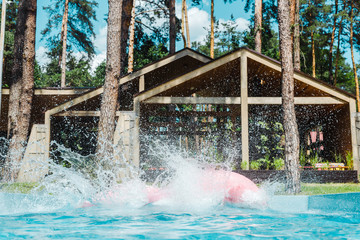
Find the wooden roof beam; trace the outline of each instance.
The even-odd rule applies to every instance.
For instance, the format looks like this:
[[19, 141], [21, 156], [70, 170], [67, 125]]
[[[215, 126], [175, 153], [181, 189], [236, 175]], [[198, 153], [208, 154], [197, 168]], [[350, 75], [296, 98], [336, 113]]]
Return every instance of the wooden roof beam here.
[[65, 110], [73, 106], [83, 102], [87, 100], [103, 93], [103, 88], [99, 88], [95, 90], [78, 97], [56, 107], [47, 111], [46, 110], [46, 115], [50, 116]]
[[[72, 117], [99, 117], [100, 115], [100, 111], [67, 111], [59, 113], [52, 115], [55, 116]], [[116, 111], [116, 116], [120, 116], [120, 111]]]
[[152, 97], [152, 98], [145, 100], [144, 103], [157, 104], [222, 104], [226, 105], [231, 104], [240, 104], [241, 102], [240, 97]]
[[[153, 97], [143, 101], [143, 103], [150, 104], [212, 104], [233, 105], [231, 104], [237, 105], [241, 104], [241, 97]], [[331, 97], [295, 97], [294, 101], [296, 105], [323, 105], [344, 104], [345, 102], [335, 98]], [[281, 105], [281, 97], [248, 97], [248, 104], [261, 105]]]
[[208, 72], [227, 63], [236, 59], [240, 58], [241, 52], [243, 51], [237, 51], [233, 53], [220, 58], [220, 59], [215, 60], [199, 68], [181, 76], [171, 80], [145, 92], [139, 93], [135, 98], [140, 102], [144, 101], [144, 100], [152, 97], [160, 93], [170, 89], [186, 82], [190, 80]]
[[[80, 89], [35, 89], [34, 91], [34, 95], [76, 95], [83, 94], [87, 92], [96, 89], [90, 88], [82, 88]], [[10, 91], [10, 89], [2, 89], [2, 94], [5, 95], [9, 95]]]
[[184, 50], [177, 53], [169, 57], [159, 61], [144, 68], [125, 76], [120, 79], [120, 84], [123, 84], [136, 78], [146, 74], [156, 69], [164, 66], [168, 64], [184, 57], [189, 56], [200, 61], [204, 63], [206, 63], [210, 61], [210, 59], [189, 49], [184, 49]]

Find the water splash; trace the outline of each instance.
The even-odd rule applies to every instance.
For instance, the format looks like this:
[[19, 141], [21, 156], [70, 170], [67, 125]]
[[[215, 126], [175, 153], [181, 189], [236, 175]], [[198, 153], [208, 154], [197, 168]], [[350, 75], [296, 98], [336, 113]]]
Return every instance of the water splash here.
[[[57, 154], [60, 154], [61, 162], [55, 159], [48, 159], [50, 174], [42, 179], [36, 187], [28, 194], [0, 194], [0, 214], [9, 214], [42, 212], [65, 211], [85, 206], [104, 207], [114, 209], [134, 209], [140, 209], [149, 205], [149, 191], [159, 191], [160, 197], [150, 204], [166, 211], [176, 211], [195, 212], [210, 211], [224, 206], [229, 193], [225, 186], [230, 175], [223, 178], [218, 178], [219, 169], [228, 174], [234, 165], [233, 156], [221, 161], [211, 154], [209, 149], [203, 148], [201, 154], [194, 154], [184, 151], [173, 145], [154, 140], [149, 149], [148, 157], [156, 158], [162, 169], [161, 173], [151, 182], [144, 180], [149, 169], [143, 166], [141, 170], [136, 169], [119, 151], [116, 159], [102, 159], [107, 163], [111, 162], [112, 169], [104, 169], [102, 163], [96, 163], [94, 155], [83, 156], [55, 143]], [[266, 193], [262, 190], [257, 193], [248, 192], [244, 194], [243, 200], [239, 206], [244, 207], [263, 207], [266, 200]], [[130, 173], [119, 179], [117, 169], [123, 169], [125, 165]]]

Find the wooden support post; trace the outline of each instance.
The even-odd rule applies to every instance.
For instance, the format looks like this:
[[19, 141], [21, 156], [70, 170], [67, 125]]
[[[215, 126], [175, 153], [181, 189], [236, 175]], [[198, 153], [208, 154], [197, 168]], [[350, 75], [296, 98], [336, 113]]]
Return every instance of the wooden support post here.
[[139, 79], [139, 92], [141, 92], [145, 90], [145, 79], [144, 75], [141, 75]]
[[248, 84], [247, 63], [247, 53], [246, 51], [242, 51], [240, 64], [241, 88], [241, 129], [242, 135], [241, 133], [242, 147], [242, 161], [246, 162], [246, 170], [249, 170], [249, 142], [248, 121]]
[[356, 113], [356, 100], [354, 99], [350, 99], [349, 106], [350, 113], [351, 133], [352, 150], [353, 154], [353, 162], [354, 170], [360, 171], [359, 154], [359, 145], [360, 143], [356, 140], [358, 140], [357, 136], [356, 123], [356, 118], [358, 117]]
[[140, 103], [138, 99], [136, 97], [134, 100], [135, 124], [134, 125], [134, 148], [133, 163], [135, 167], [139, 168], [140, 164]]
[[50, 141], [51, 125], [51, 121], [50, 116], [51, 118], [50, 111], [46, 111], [48, 112], [45, 112], [45, 132], [46, 130], [45, 137], [45, 158], [49, 158], [50, 156]]

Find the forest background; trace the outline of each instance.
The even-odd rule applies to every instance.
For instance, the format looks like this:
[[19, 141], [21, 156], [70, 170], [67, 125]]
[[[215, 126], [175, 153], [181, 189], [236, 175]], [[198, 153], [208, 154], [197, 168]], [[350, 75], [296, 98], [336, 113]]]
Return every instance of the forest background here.
[[[301, 0], [300, 13], [301, 55], [301, 70], [313, 76], [315, 65], [315, 76], [320, 79], [355, 94], [354, 75], [351, 64], [349, 37], [349, 27], [350, 23], [346, 1], [338, 0]], [[82, 25], [84, 21], [77, 18], [78, 10], [74, 8], [69, 10], [69, 19], [73, 21], [69, 26], [80, 26], [83, 31], [82, 39], [70, 34], [67, 46], [66, 71], [66, 87], [95, 87], [103, 84], [105, 76], [106, 36], [107, 0], [91, 1], [70, 0], [70, 3], [81, 2], [86, 5], [87, 13], [83, 14], [88, 20], [86, 27]], [[61, 67], [59, 63], [61, 22], [64, 11], [64, 0], [38, 0], [36, 42], [36, 58], [35, 87], [60, 87]], [[168, 32], [169, 24], [165, 9], [164, 0], [137, 0], [135, 30], [134, 59], [134, 71], [168, 54], [169, 37]], [[254, 49], [254, 0], [237, 0], [235, 1], [215, 1], [215, 58], [242, 46], [247, 46]], [[189, 28], [192, 48], [205, 54], [210, 55], [210, 0], [198, 1], [188, 1]], [[279, 61], [279, 49], [276, 1], [263, 0], [262, 53]], [[7, 87], [11, 74], [13, 37], [15, 29], [15, 21], [17, 0], [13, 0], [8, 6], [6, 27], [4, 79], [3, 84]], [[354, 28], [355, 60], [360, 63], [360, 12], [355, 9]], [[176, 4], [177, 28], [177, 36], [176, 51], [181, 50], [184, 46], [181, 36], [181, 1], [177, 0]], [[329, 79], [330, 44], [333, 44], [332, 62], [335, 78]], [[127, 71], [127, 62], [125, 62], [124, 75]], [[334, 24], [335, 30], [332, 43]]]

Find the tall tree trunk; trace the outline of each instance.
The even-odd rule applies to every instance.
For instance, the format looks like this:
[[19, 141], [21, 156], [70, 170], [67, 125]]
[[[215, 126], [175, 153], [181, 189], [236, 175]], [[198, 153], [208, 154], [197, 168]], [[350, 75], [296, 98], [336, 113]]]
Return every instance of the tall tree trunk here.
[[169, 36], [170, 44], [169, 50], [170, 54], [171, 54], [175, 53], [176, 49], [175, 45], [176, 43], [176, 24], [175, 7], [175, 0], [169, 0], [169, 10], [170, 16], [169, 20], [170, 28]]
[[134, 46], [135, 28], [135, 12], [136, 0], [134, 0], [133, 3], [134, 4], [131, 13], [130, 31], [129, 44], [128, 69], [128, 73], [134, 72], [133, 71], [134, 51]]
[[213, 58], [214, 58], [214, 0], [211, 0], [211, 25], [210, 42], [210, 57]]
[[293, 53], [294, 51], [294, 37], [295, 31], [294, 33], [295, 18], [296, 0], [290, 0], [290, 22], [291, 36], [291, 40], [292, 46], [291, 46]]
[[282, 97], [283, 117], [283, 121], [285, 137], [285, 170], [287, 179], [286, 184], [286, 191], [289, 193], [299, 193], [301, 189], [300, 186], [300, 175], [298, 167], [299, 163], [299, 136], [296, 118], [294, 102], [294, 81], [293, 58], [291, 48], [292, 44], [291, 42], [290, 23], [289, 0], [278, 0], [278, 12], [280, 44], [281, 64], [282, 72], [281, 76], [282, 80]]
[[261, 48], [262, 42], [261, 38], [262, 28], [262, 0], [255, 0], [255, 12], [254, 19], [255, 37], [255, 51], [261, 53]]
[[301, 71], [300, 58], [300, 12], [299, 14], [300, 8], [300, 2], [299, 0], [295, 0], [295, 13], [294, 32], [294, 39], [293, 43], [294, 55], [294, 69], [297, 70]]
[[291, 34], [292, 46], [293, 44], [294, 37], [294, 33], [295, 17], [296, 1], [297, 0], [290, 0], [290, 24]]
[[115, 122], [116, 110], [118, 103], [119, 83], [121, 68], [121, 26], [122, 0], [108, 0], [109, 11], [107, 35], [107, 50], [106, 71], [105, 76], [104, 91], [102, 95], [99, 124], [98, 132], [96, 153], [98, 161], [102, 160], [110, 160], [113, 153], [113, 147], [112, 149], [115, 127]]
[[33, 94], [34, 76], [35, 44], [36, 22], [36, 16], [37, 4], [36, 0], [21, 0], [19, 3], [16, 28], [14, 48], [15, 50], [14, 54], [13, 79], [10, 90], [9, 111], [9, 131], [10, 143], [7, 157], [5, 161], [4, 180], [8, 182], [12, 182], [16, 180], [18, 175], [19, 169], [26, 145], [29, 129], [32, 101]]
[[342, 28], [343, 28], [342, 24], [344, 17], [342, 16], [340, 21], [339, 24], [338, 36], [337, 43], [338, 41], [337, 46], [336, 58], [335, 65], [335, 69], [334, 80], [333, 85], [336, 86], [337, 82], [338, 63], [340, 55], [340, 48], [341, 42]]
[[127, 43], [129, 35], [129, 28], [130, 26], [132, 9], [134, 5], [133, 0], [123, 0], [122, 11], [122, 18], [121, 25], [122, 23], [121, 30], [121, 67], [122, 71], [125, 67], [125, 64], [127, 60], [126, 58], [127, 56], [126, 51], [127, 47]]
[[190, 36], [189, 27], [188, 17], [187, 8], [186, 0], [184, 0], [185, 6], [185, 22], [186, 30], [187, 46], [189, 48], [191, 48]]
[[314, 33], [315, 32], [311, 31], [311, 38], [312, 54], [312, 77], [316, 78], [316, 61], [315, 48]]
[[338, 10], [338, 0], [335, 0], [335, 13], [334, 18], [332, 31], [330, 44], [329, 55], [329, 83], [334, 84], [333, 79], [333, 49], [335, 37], [336, 27], [337, 18]]
[[68, 18], [68, 14], [69, 0], [65, 0], [65, 5], [63, 18], [62, 23], [62, 30], [61, 34], [62, 38], [61, 39], [62, 45], [61, 64], [61, 86], [62, 88], [66, 86], [66, 56], [67, 50], [66, 52], [67, 40], [67, 32]]
[[183, 37], [184, 48], [187, 47], [186, 39], [185, 34], [185, 6], [186, 6], [185, 4], [185, 0], [182, 0], [182, 17], [181, 21], [182, 19], [181, 29], [182, 39]]
[[356, 88], [356, 95], [357, 107], [359, 113], [360, 111], [360, 107], [359, 90], [359, 86], [357, 73], [357, 69], [354, 57], [354, 53], [353, 38], [353, 22], [354, 18], [353, 16], [354, 0], [351, 0], [351, 8], [349, 16], [350, 18], [350, 39], [351, 55], [353, 67], [355, 84]]

